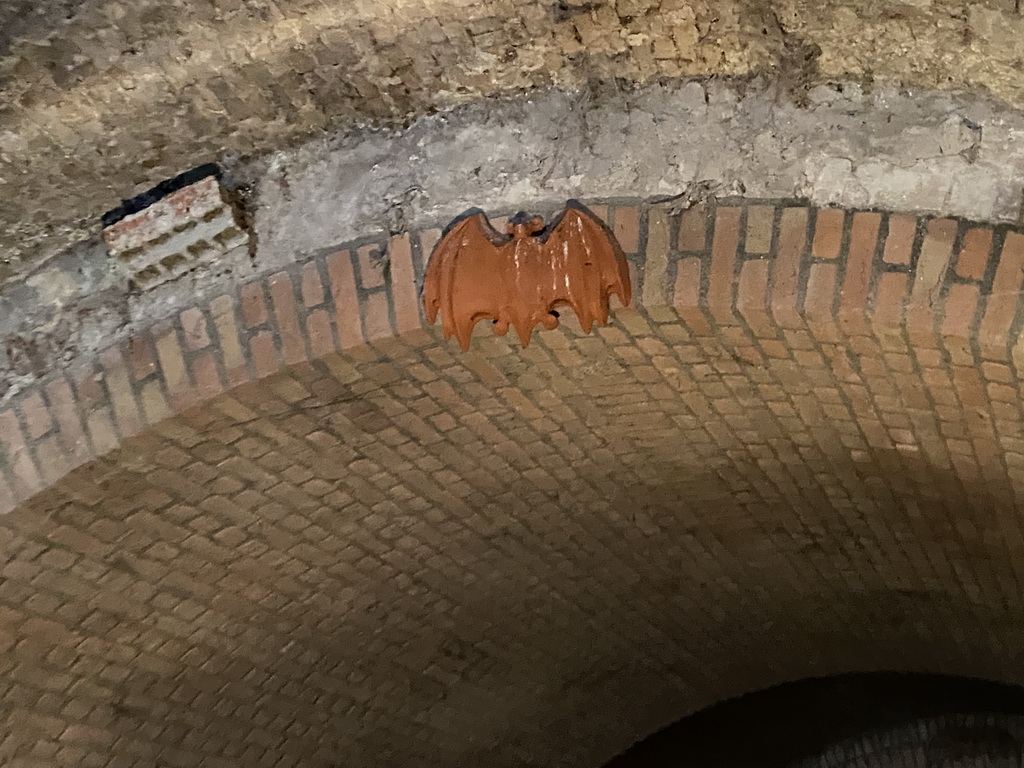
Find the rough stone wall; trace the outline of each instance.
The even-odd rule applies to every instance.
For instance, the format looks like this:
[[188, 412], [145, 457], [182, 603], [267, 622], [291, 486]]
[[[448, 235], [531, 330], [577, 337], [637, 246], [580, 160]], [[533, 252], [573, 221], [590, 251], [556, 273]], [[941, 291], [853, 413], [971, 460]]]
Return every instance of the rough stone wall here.
[[12, 3], [0, 19], [0, 242], [5, 272], [23, 260], [45, 258], [79, 237], [105, 209], [146, 187], [200, 162], [261, 153], [319, 134], [324, 128], [346, 128], [369, 121], [397, 121], [486, 96], [545, 86], [576, 90], [589, 83], [604, 83], [609, 90], [662, 77], [763, 75], [779, 85], [784, 98], [802, 100], [807, 86], [829, 78], [894, 81], [927, 88], [978, 88], [1019, 106], [1024, 100], [1019, 71], [1024, 24], [1013, 0], [992, 0], [964, 5], [953, 0], [909, 0], [903, 3], [794, 0], [557, 0], [505, 0], [483, 3], [460, 0], [364, 0], [360, 2], [207, 0], [175, 6], [154, 0], [128, 3], [54, 1], [40, 4]]

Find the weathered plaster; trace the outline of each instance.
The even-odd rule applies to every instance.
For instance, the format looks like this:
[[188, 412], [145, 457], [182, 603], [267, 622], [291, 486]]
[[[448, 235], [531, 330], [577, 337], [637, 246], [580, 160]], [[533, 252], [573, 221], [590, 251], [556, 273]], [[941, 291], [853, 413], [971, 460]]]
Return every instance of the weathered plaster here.
[[[405, 124], [423, 114], [492, 96], [550, 87], [576, 91], [590, 83], [641, 83], [686, 76], [767, 77], [780, 85], [783, 98], [803, 102], [808, 87], [834, 79], [892, 83], [931, 89], [978, 89], [1011, 104], [1024, 105], [1024, 81], [1020, 76], [1024, 22], [1017, 0], [986, 0], [966, 5], [958, 0], [562, 0], [355, 0], [222, 0], [177, 4], [148, 0], [125, 3], [102, 0], [17, 1], [0, 8], [0, 239], [0, 281], [24, 273], [80, 238], [92, 221], [119, 201], [191, 166], [228, 157], [249, 157], [295, 145], [325, 130], [372, 124]], [[830, 175], [844, 177], [843, 167], [829, 167]]]
[[810, 90], [806, 108], [778, 99], [776, 86], [737, 88], [724, 82], [701, 80], [677, 85], [570, 94], [552, 90], [527, 97], [467, 106], [417, 120], [408, 130], [368, 130], [325, 138], [252, 162], [229, 165], [226, 183], [245, 187], [256, 234], [255, 253], [237, 247], [209, 266], [147, 292], [131, 293], [123, 273], [109, 267], [102, 246], [83, 244], [6, 286], [0, 296], [0, 394], [8, 394], [40, 373], [193, 302], [232, 289], [254, 275], [290, 264], [301, 256], [370, 234], [444, 224], [471, 205], [498, 215], [526, 207], [550, 212], [572, 196], [587, 200], [622, 197], [666, 198], [681, 208], [706, 195], [810, 199], [813, 203], [954, 215], [982, 221], [1017, 221], [1024, 179], [1024, 114], [988, 101], [945, 92], [913, 92], [880, 88], [866, 92], [854, 84]]

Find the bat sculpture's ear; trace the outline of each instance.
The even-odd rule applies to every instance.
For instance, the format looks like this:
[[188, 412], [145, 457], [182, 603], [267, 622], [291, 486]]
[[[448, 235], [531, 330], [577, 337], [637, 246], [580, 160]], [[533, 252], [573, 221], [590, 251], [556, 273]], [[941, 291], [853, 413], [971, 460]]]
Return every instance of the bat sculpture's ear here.
[[509, 221], [507, 225], [507, 230], [509, 234], [514, 234], [520, 237], [540, 234], [545, 228], [544, 222], [542, 218], [531, 216], [525, 212], [521, 211], [515, 214]]

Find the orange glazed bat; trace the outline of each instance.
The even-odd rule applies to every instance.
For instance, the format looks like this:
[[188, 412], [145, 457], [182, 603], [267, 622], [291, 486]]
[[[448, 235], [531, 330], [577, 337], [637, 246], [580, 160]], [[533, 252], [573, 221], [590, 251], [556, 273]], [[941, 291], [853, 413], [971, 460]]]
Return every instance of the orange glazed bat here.
[[568, 306], [573, 310], [587, 334], [595, 321], [607, 324], [610, 294], [616, 294], [625, 306], [631, 301], [631, 283], [626, 257], [611, 231], [579, 202], [570, 200], [562, 214], [546, 227], [542, 219], [518, 213], [509, 222], [504, 235], [497, 233], [481, 210], [468, 211], [449, 225], [433, 252], [425, 275], [424, 302], [428, 321], [433, 324], [440, 311], [445, 338], [456, 336], [463, 350], [468, 350], [473, 327], [480, 319], [492, 319], [497, 335], [505, 335], [510, 326], [514, 327], [524, 347], [528, 345], [533, 328], [539, 323], [549, 330], [558, 326], [557, 307]]

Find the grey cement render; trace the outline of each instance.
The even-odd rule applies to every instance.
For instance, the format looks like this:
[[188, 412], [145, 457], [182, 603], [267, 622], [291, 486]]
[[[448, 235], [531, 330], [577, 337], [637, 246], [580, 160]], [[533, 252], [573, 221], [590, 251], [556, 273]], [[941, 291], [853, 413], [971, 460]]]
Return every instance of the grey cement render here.
[[1018, 222], [1024, 183], [1024, 114], [979, 97], [878, 87], [868, 92], [855, 84], [817, 87], [800, 107], [769, 86], [711, 79], [624, 91], [611, 86], [576, 94], [549, 91], [507, 100], [487, 101], [419, 119], [405, 130], [359, 131], [317, 139], [297, 149], [247, 161], [224, 157], [225, 183], [244, 190], [257, 240], [253, 254], [240, 248], [178, 280], [144, 293], [130, 292], [125, 276], [111, 267], [97, 237], [8, 284], [0, 295], [0, 400], [12, 396], [27, 382], [195, 302], [230, 290], [255, 275], [280, 268], [314, 252], [369, 235], [442, 225], [470, 206], [498, 214], [525, 208], [551, 208], [571, 199], [647, 198], [682, 208], [703, 197], [803, 198], [815, 204], [949, 215], [989, 222]]

